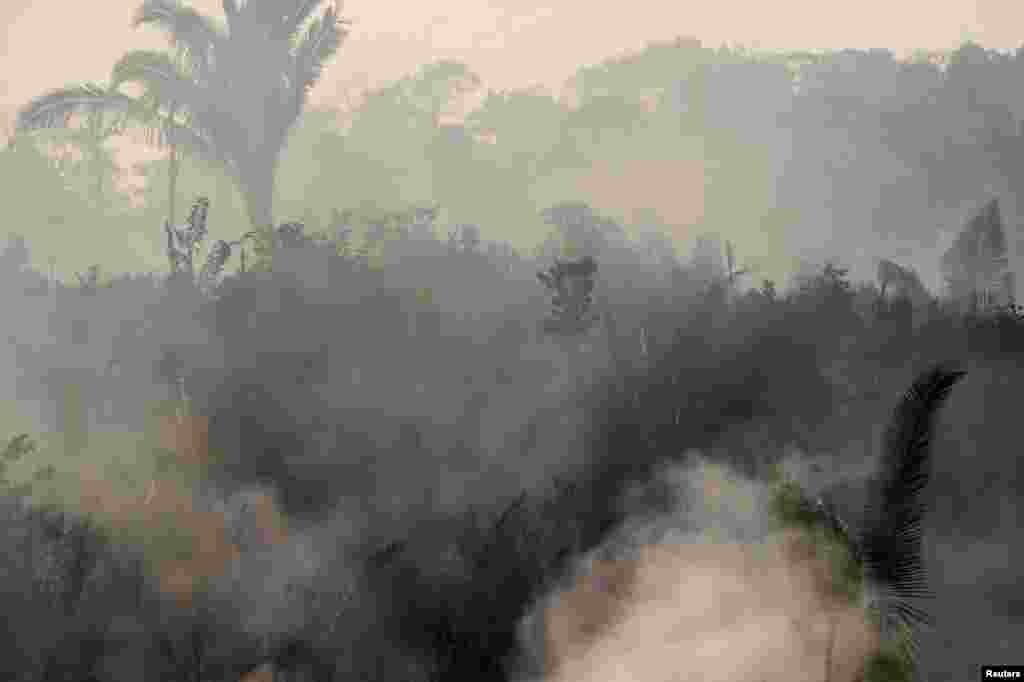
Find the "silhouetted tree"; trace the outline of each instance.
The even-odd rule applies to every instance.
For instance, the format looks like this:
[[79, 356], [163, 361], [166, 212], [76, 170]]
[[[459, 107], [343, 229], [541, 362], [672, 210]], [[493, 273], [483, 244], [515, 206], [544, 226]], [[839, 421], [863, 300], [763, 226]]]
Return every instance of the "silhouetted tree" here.
[[568, 261], [557, 261], [547, 272], [538, 272], [537, 277], [552, 294], [552, 313], [544, 323], [544, 329], [549, 332], [559, 334], [576, 334], [586, 331], [596, 322], [597, 316], [590, 310], [593, 303], [594, 278], [597, 272], [597, 264], [593, 257], [587, 256], [580, 259]]
[[[290, 129], [301, 113], [309, 91], [319, 78], [325, 63], [338, 51], [346, 32], [334, 6], [315, 17], [320, 1], [226, 0], [224, 7], [227, 24], [224, 28], [179, 0], [146, 0], [133, 18], [136, 26], [151, 25], [166, 32], [174, 52], [134, 51], [123, 56], [114, 67], [109, 88], [93, 84], [63, 88], [35, 98], [20, 111], [16, 123], [18, 131], [69, 125], [73, 114], [108, 112], [149, 125], [159, 140], [182, 148], [225, 169], [239, 185], [253, 226], [263, 228], [271, 225], [275, 170]], [[117, 89], [127, 83], [141, 84], [144, 94], [133, 98]]]

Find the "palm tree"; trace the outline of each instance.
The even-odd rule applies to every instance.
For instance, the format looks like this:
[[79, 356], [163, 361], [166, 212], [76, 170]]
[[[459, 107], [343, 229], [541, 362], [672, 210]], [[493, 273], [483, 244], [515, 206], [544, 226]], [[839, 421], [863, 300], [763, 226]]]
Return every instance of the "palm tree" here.
[[[879, 471], [869, 484], [859, 527], [854, 530], [841, 519], [828, 495], [812, 500], [801, 491], [783, 486], [776, 491], [775, 508], [792, 522], [825, 529], [850, 558], [836, 587], [850, 590], [846, 596], [857, 596], [872, 615], [882, 637], [883, 647], [873, 665], [882, 666], [882, 658], [896, 663], [906, 676], [889, 676], [884, 679], [910, 679], [917, 660], [919, 630], [934, 621], [920, 604], [934, 595], [928, 584], [922, 551], [923, 521], [928, 505], [925, 489], [931, 476], [932, 448], [938, 414], [954, 387], [967, 373], [945, 365], [936, 365], [918, 376], [897, 406], [888, 424]], [[836, 635], [833, 620], [831, 640]], [[787, 501], [786, 494], [797, 493]], [[869, 675], [864, 679], [883, 679]]]
[[[166, 32], [172, 51], [166, 52], [139, 50], [127, 53], [114, 65], [109, 88], [91, 84], [61, 88], [32, 100], [17, 114], [17, 131], [69, 126], [72, 116], [102, 111], [144, 125], [153, 135], [151, 141], [170, 146], [173, 164], [180, 149], [223, 168], [236, 182], [244, 198], [251, 223], [259, 229], [272, 225], [272, 199], [276, 167], [290, 130], [304, 108], [310, 90], [320, 77], [325, 62], [336, 53], [347, 33], [347, 22], [340, 19], [333, 3], [320, 15], [315, 14], [325, 0], [224, 0], [225, 23], [217, 22], [178, 0], [145, 0], [134, 16], [134, 26], [152, 25]], [[119, 89], [128, 82], [141, 86], [142, 94], [134, 98]]]

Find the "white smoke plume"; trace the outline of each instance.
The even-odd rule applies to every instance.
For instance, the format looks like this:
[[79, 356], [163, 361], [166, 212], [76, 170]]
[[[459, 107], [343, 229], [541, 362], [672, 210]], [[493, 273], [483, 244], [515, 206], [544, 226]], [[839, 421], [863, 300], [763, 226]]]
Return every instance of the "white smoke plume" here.
[[582, 559], [570, 584], [543, 599], [523, 623], [523, 634], [537, 674], [524, 676], [551, 682], [726, 682], [855, 682], [878, 645], [877, 632], [863, 608], [833, 591], [833, 564], [804, 532], [771, 524], [769, 485], [744, 478], [723, 467], [695, 457], [692, 466], [669, 468], [661, 476], [678, 494], [675, 512], [628, 527], [598, 551]]

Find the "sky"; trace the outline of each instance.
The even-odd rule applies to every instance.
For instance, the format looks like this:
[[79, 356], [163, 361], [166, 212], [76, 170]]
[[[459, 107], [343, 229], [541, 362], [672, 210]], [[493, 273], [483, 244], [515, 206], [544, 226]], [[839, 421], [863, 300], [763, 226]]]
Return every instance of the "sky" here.
[[[405, 76], [432, 61], [449, 58], [467, 63], [490, 89], [525, 88], [541, 84], [554, 93], [578, 68], [639, 49], [649, 42], [692, 36], [711, 46], [739, 45], [762, 50], [822, 50], [848, 48], [887, 48], [901, 54], [917, 49], [944, 50], [971, 39], [989, 48], [1014, 49], [1024, 42], [1024, 4], [1007, 0], [899, 0], [861, 0], [855, 3], [830, 3], [819, 0], [717, 0], [711, 3], [693, 0], [633, 0], [628, 4], [582, 0], [449, 0], [441, 3], [400, 0], [349, 0], [341, 6], [341, 14], [352, 21], [351, 33], [312, 94], [311, 104], [344, 106], [353, 93]], [[0, 0], [0, 139], [5, 137], [17, 108], [36, 95], [72, 82], [105, 81], [115, 60], [129, 49], [165, 47], [164, 36], [151, 28], [132, 29], [131, 17], [143, 0], [104, 0], [87, 3], [58, 3], [35, 0]], [[131, 169], [136, 162], [160, 156], [160, 152], [123, 138], [111, 145], [123, 174], [119, 182], [126, 187], [143, 182]], [[191, 0], [193, 7], [222, 17], [221, 0]]]
[[[691, 1], [634, 0], [628, 4], [582, 0], [447, 0], [443, 3], [402, 0], [348, 0], [340, 11], [354, 22], [349, 39], [313, 96], [317, 103], [340, 103], [349, 89], [380, 84], [412, 72], [423, 63], [442, 58], [464, 60], [481, 75], [488, 86], [499, 89], [543, 84], [556, 90], [579, 66], [642, 47], [647, 42], [691, 35], [710, 45], [737, 44], [764, 49], [814, 49], [887, 47], [896, 51], [951, 48], [967, 37], [993, 48], [1016, 48], [1022, 41], [1020, 28], [1024, 23], [1024, 6], [1010, 0], [900, 0], [861, 0], [855, 3], [825, 3], [818, 0], [718, 0], [713, 3]], [[129, 18], [142, 0], [105, 0], [87, 3], [60, 3], [26, 0], [4, 0], [0, 7], [0, 113], [10, 117], [18, 105], [38, 93], [72, 82], [104, 80], [117, 57], [128, 49], [163, 46], [161, 35], [149, 29], [132, 29]], [[221, 0], [193, 0], [193, 6], [220, 16]]]

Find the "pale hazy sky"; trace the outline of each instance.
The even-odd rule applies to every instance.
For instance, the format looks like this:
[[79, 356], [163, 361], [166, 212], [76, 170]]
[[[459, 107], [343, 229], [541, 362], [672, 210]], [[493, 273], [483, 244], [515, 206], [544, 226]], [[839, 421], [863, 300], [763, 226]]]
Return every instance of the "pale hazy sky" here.
[[[647, 43], [690, 34], [714, 46], [727, 42], [769, 49], [865, 47], [887, 47], [899, 51], [914, 48], [949, 48], [970, 36], [987, 47], [1012, 48], [1024, 43], [1024, 6], [1014, 0], [860, 0], [853, 2], [810, 0], [632, 0], [627, 3], [587, 0], [454, 0], [431, 3], [414, 0], [348, 0], [341, 12], [355, 21], [352, 34], [315, 94], [316, 101], [330, 100], [348, 84], [373, 84], [399, 77], [436, 58], [455, 58], [469, 63], [492, 88], [527, 86], [539, 82], [555, 88], [579, 66]], [[74, 3], [34, 0], [0, 0], [0, 112], [7, 113], [33, 95], [69, 82], [105, 79], [114, 60], [128, 48], [162, 46], [158, 33], [130, 28], [130, 16], [142, 0], [102, 0]], [[220, 15], [220, 0], [194, 0], [194, 6]]]

